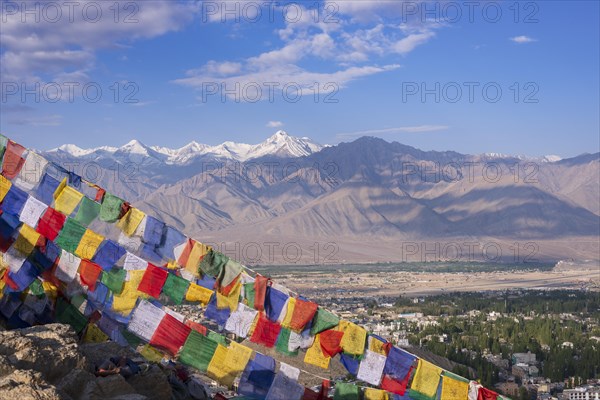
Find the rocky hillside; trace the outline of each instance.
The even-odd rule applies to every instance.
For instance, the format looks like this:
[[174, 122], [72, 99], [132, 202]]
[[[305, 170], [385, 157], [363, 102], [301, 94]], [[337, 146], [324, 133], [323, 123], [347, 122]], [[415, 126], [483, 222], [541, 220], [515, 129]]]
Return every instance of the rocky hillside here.
[[171, 399], [171, 387], [163, 370], [157, 366], [152, 366], [146, 373], [136, 375], [126, 380], [120, 374], [107, 377], [97, 377], [93, 374], [95, 366], [107, 359], [118, 355], [135, 356], [131, 351], [112, 342], [85, 344], [79, 344], [77, 335], [69, 325], [51, 324], [12, 331], [0, 331], [0, 399], [39, 400], [130, 400]]

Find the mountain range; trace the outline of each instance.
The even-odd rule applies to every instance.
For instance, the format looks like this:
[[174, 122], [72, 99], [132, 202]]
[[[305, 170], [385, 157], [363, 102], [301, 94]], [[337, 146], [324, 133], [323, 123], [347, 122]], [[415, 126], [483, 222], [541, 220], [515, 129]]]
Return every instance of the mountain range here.
[[423, 151], [400, 143], [369, 137], [333, 146], [322, 146], [307, 138], [297, 138], [280, 131], [258, 145], [238, 144], [231, 142], [210, 146], [193, 142], [179, 149], [150, 147], [134, 140], [121, 147], [103, 147], [86, 150], [67, 144], [44, 153], [51, 160], [71, 167], [85, 178], [130, 201], [141, 209], [162, 219], [198, 240], [213, 244], [231, 256], [248, 263], [314, 263], [453, 260], [458, 261], [495, 261], [514, 262], [568, 259], [600, 259], [600, 152], [564, 159], [554, 156], [534, 158], [496, 154], [469, 155], [450, 151]]

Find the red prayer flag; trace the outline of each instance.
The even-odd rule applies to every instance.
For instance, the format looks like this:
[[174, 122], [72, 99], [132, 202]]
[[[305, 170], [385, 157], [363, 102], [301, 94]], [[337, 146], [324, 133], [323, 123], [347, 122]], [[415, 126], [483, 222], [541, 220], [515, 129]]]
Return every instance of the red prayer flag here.
[[195, 243], [196, 242], [192, 239], [188, 239], [184, 248], [177, 261], [178, 264], [182, 266], [186, 266], [190, 255]]
[[318, 400], [324, 400], [329, 399], [329, 396], [328, 396], [331, 385], [330, 381], [328, 380], [323, 380], [322, 383], [321, 389], [319, 395]]
[[223, 286], [218, 285], [219, 287], [219, 293], [220, 293], [225, 296], [229, 296], [229, 295], [231, 292], [236, 286], [237, 285], [240, 278], [238, 275], [229, 285], [223, 287]]
[[480, 387], [478, 393], [478, 400], [496, 400], [498, 396], [499, 395], [495, 392], [491, 390], [484, 387]]
[[96, 185], [93, 186], [97, 189], [97, 190], [95, 198], [95, 201], [101, 203], [105, 193], [107, 192], [102, 188]]
[[185, 323], [185, 324], [193, 330], [205, 336], [207, 335], [207, 328], [204, 326], [200, 324], [190, 320], [186, 320]]
[[313, 391], [307, 387], [305, 387], [304, 393], [302, 399], [303, 400], [319, 400], [319, 393]]
[[329, 329], [320, 333], [320, 336], [319, 336], [321, 348], [324, 354], [334, 357], [334, 356], [342, 351], [340, 344], [343, 336], [344, 336], [344, 332]]
[[24, 147], [16, 143], [9, 139], [8, 141], [3, 159], [2, 170], [2, 174], [8, 179], [12, 180], [17, 176], [21, 169], [25, 161], [25, 160], [22, 156], [25, 150]]
[[159, 297], [168, 275], [169, 272], [150, 263], [149, 262], [147, 267], [141, 280], [137, 290], [147, 294], [155, 298]]
[[254, 287], [255, 292], [254, 303], [254, 309], [260, 311], [264, 311], [264, 307], [266, 296], [267, 285], [268, 285], [270, 279], [259, 274], [257, 274], [255, 278]]
[[79, 268], [80, 279], [82, 284], [88, 286], [89, 290], [94, 291], [97, 282], [102, 272], [102, 268], [98, 265], [88, 260], [82, 259]]
[[291, 329], [298, 331], [303, 330], [306, 325], [312, 320], [317, 310], [318, 305], [316, 303], [300, 299], [296, 299], [296, 301], [290, 324]]
[[281, 325], [276, 322], [271, 322], [264, 314], [260, 314], [259, 319], [257, 323], [251, 338], [250, 341], [255, 343], [262, 344], [270, 348], [274, 347], [281, 329]]
[[54, 241], [58, 235], [64, 224], [66, 219], [66, 216], [52, 208], [48, 207], [39, 221], [37, 226], [36, 231], [48, 239]]
[[388, 375], [384, 375], [381, 383], [380, 388], [383, 390], [403, 396], [405, 393], [412, 370], [413, 367], [411, 367], [405, 378], [401, 381], [395, 379]]
[[184, 344], [191, 330], [192, 329], [169, 314], [165, 314], [158, 327], [151, 338], [150, 345], [151, 345], [159, 349], [165, 350], [174, 356]]

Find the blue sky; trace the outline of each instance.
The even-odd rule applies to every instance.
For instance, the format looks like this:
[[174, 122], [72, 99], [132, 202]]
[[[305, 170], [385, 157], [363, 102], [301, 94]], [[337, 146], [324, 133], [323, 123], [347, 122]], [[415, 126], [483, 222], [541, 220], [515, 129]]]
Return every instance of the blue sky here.
[[246, 1], [184, 2], [160, 1], [121, 2], [118, 13], [112, 2], [79, 1], [70, 9], [61, 2], [27, 3], [27, 14], [20, 3], [2, 2], [0, 132], [26, 145], [45, 150], [69, 142], [82, 147], [119, 146], [135, 138], [149, 145], [180, 147], [193, 140], [213, 145], [228, 140], [258, 144], [280, 128], [295, 136], [308, 136], [321, 143], [335, 144], [365, 135], [376, 136], [428, 150], [454, 150], [466, 153], [495, 152], [532, 155], [557, 154], [564, 157], [600, 150], [599, 103], [599, 3], [594, 1], [482, 2], [349, 1], [273, 3]]

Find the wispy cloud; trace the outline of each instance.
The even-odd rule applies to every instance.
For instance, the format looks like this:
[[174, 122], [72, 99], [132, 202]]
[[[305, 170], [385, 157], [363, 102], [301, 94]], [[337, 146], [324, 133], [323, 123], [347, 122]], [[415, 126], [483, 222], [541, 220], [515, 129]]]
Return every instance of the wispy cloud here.
[[284, 125], [283, 122], [279, 121], [270, 121], [265, 125], [269, 128], [279, 128], [283, 126]]
[[515, 36], [508, 39], [516, 43], [521, 44], [535, 42], [538, 40], [531, 37], [523, 35], [519, 35], [521, 36]]
[[443, 125], [419, 125], [417, 126], [408, 126], [380, 129], [357, 131], [353, 132], [341, 133], [336, 134], [336, 138], [340, 140], [345, 139], [351, 139], [364, 136], [371, 136], [395, 134], [408, 133], [425, 133], [432, 132], [441, 131], [449, 129], [449, 126]]

